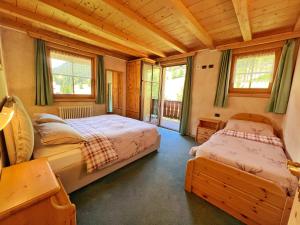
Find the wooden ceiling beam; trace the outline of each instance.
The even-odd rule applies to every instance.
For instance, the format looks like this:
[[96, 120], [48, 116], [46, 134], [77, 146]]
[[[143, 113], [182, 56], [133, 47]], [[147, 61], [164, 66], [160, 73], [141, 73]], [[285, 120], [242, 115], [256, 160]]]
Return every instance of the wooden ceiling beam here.
[[200, 40], [203, 44], [209, 48], [214, 48], [214, 45], [213, 40], [206, 30], [204, 28], [199, 22], [186, 7], [181, 0], [163, 0], [166, 4], [166, 5], [174, 14], [186, 28], [196, 36], [198, 40]]
[[294, 31], [299, 31], [300, 29], [300, 13], [297, 19], [296, 24], [294, 26]]
[[65, 13], [75, 17], [91, 25], [99, 31], [101, 32], [101, 36], [105, 38], [116, 42], [128, 47], [135, 49], [140, 49], [144, 51], [151, 52], [151, 53], [161, 57], [165, 57], [166, 56], [163, 52], [136, 39], [132, 37], [117, 29], [110, 24], [100, 21], [94, 17], [83, 12], [69, 5], [58, 0], [38, 0], [42, 3], [52, 7]]
[[63, 46], [82, 51], [98, 55], [107, 55], [126, 60], [127, 60], [131, 59], [129, 57], [123, 54], [119, 54], [115, 52], [100, 48], [100, 47], [83, 42], [70, 38], [42, 29], [32, 27], [32, 26], [28, 25], [18, 22], [7, 19], [5, 19], [1, 18], [0, 23], [0, 27], [2, 27], [15, 30], [20, 31], [27, 33], [30, 37], [41, 39], [48, 42]]
[[117, 0], [103, 0], [101, 1], [105, 3], [121, 13], [129, 19], [137, 24], [141, 25], [141, 26], [147, 30], [154, 36], [158, 39], [160, 40], [170, 47], [182, 53], [184, 53], [188, 52], [188, 49], [181, 43], [172, 37], [172, 36], [165, 32], [160, 29], [151, 23], [147, 21], [144, 17], [142, 17], [135, 12], [124, 5]]
[[62, 31], [94, 42], [100, 46], [107, 49], [112, 49], [118, 51], [123, 52], [130, 55], [138, 57], [147, 57], [147, 54], [124, 46], [106, 39], [101, 37], [97, 35], [68, 25], [62, 22], [43, 16], [15, 6], [11, 4], [0, 1], [0, 11], [8, 15], [15, 16], [26, 20], [35, 23], [39, 23], [53, 29]]
[[271, 43], [275, 42], [282, 41], [295, 38], [300, 38], [300, 31], [296, 31], [294, 32], [286, 32], [284, 33], [267, 36], [253, 39], [249, 41], [239, 42], [232, 43], [223, 45], [216, 46], [216, 49], [219, 50], [235, 49], [242, 48], [259, 45]]
[[248, 0], [232, 0], [233, 5], [234, 7], [235, 13], [237, 17], [239, 25], [243, 38], [244, 41], [248, 41], [252, 39], [252, 35], [250, 21], [248, 11]]

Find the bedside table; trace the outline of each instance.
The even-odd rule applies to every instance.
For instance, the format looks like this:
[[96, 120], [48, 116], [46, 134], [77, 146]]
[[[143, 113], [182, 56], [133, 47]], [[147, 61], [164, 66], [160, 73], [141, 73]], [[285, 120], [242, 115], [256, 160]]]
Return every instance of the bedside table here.
[[196, 143], [200, 144], [206, 141], [217, 131], [221, 128], [222, 122], [221, 120], [213, 119], [200, 118], [198, 123], [195, 140], [196, 142]]
[[76, 212], [75, 205], [70, 202], [69, 198], [59, 180], [55, 176], [46, 158], [39, 159], [26, 162], [3, 168], [0, 180], [0, 225], [23, 225], [27, 224], [34, 225], [46, 225], [50, 224], [61, 225], [76, 225]]

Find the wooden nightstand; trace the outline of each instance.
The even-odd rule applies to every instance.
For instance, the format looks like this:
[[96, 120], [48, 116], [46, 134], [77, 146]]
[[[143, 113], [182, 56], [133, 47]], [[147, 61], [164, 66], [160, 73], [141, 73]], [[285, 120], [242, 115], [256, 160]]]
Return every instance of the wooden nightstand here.
[[[299, 181], [298, 187], [294, 200], [290, 215], [288, 225], [296, 225], [300, 224], [300, 183]], [[288, 160], [288, 168], [292, 174], [300, 178], [300, 163], [294, 162]]]
[[0, 225], [23, 225], [27, 224], [34, 225], [44, 225], [48, 224], [63, 225], [76, 225], [76, 212], [75, 205], [70, 202], [69, 198], [59, 180], [55, 176], [50, 167], [46, 159], [38, 159], [4, 168], [3, 167], [0, 182]]
[[208, 140], [210, 137], [212, 135], [221, 128], [222, 122], [221, 120], [212, 119], [200, 118], [198, 123], [195, 140], [196, 142], [196, 143], [200, 144]]

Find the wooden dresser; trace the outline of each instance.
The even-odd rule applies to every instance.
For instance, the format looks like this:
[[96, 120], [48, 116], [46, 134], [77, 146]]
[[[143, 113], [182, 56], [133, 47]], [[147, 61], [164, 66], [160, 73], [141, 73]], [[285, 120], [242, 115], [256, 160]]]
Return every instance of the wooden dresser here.
[[136, 61], [131, 61], [127, 63], [126, 87], [126, 116], [132, 118], [136, 119], [140, 119], [140, 105], [141, 85], [141, 75], [142, 61], [140, 60], [134, 60]]
[[202, 118], [200, 118], [198, 122], [197, 130], [195, 139], [196, 143], [200, 144], [208, 140], [210, 137], [212, 135], [221, 128], [222, 124], [222, 122], [221, 120]]
[[46, 159], [38, 159], [4, 168], [3, 167], [0, 182], [0, 225], [47, 225], [51, 224], [60, 225], [76, 225], [76, 212], [75, 205], [70, 202], [69, 198], [59, 180], [55, 176], [50, 167]]

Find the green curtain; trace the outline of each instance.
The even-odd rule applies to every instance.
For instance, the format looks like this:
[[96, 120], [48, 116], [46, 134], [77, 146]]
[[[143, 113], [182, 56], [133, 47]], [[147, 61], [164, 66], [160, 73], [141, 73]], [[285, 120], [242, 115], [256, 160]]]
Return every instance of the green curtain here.
[[49, 74], [49, 70], [47, 62], [47, 57], [45, 43], [43, 40], [37, 39], [35, 41], [35, 63], [36, 69], [35, 73], [36, 77], [36, 100], [35, 104], [40, 106], [49, 105], [53, 104], [53, 98], [51, 81]]
[[186, 135], [187, 133], [189, 119], [189, 115], [191, 98], [191, 87], [193, 68], [193, 57], [191, 56], [187, 58], [187, 64], [185, 81], [184, 86], [182, 102], [181, 115], [180, 125], [179, 132], [182, 135]]
[[97, 71], [96, 84], [97, 82], [96, 88], [97, 86], [96, 93], [96, 103], [99, 104], [104, 104], [105, 102], [105, 79], [104, 62], [104, 57], [102, 56], [97, 56]]
[[271, 112], [281, 114], [285, 114], [287, 109], [292, 82], [293, 78], [293, 74], [295, 65], [295, 58], [298, 46], [297, 40], [292, 39], [286, 41], [283, 47], [280, 59], [276, 73], [275, 82], [274, 82], [268, 107], [268, 111]]
[[214, 104], [214, 106], [219, 107], [226, 107], [227, 105], [227, 101], [229, 86], [230, 76], [231, 62], [232, 54], [232, 50], [226, 50], [222, 52], [221, 61], [219, 72], [219, 75], [217, 87]]

